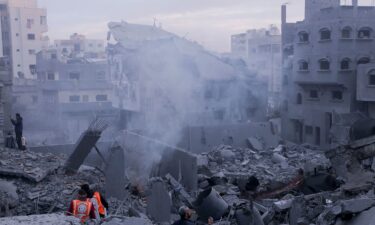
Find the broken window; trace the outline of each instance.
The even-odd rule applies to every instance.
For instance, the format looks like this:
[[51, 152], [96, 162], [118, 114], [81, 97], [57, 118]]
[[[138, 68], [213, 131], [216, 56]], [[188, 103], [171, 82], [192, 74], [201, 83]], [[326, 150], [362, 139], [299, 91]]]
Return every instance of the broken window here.
[[327, 40], [331, 40], [331, 31], [329, 29], [325, 28], [324, 28], [320, 30], [320, 40], [322, 41]]
[[52, 53], [51, 55], [51, 59], [57, 59], [57, 54], [56, 53]]
[[361, 28], [358, 32], [358, 39], [370, 39], [371, 37], [372, 29], [368, 27], [364, 27], [366, 28]]
[[31, 33], [27, 35], [28, 40], [35, 40], [35, 34], [31, 34]]
[[32, 26], [34, 23], [34, 19], [27, 19], [27, 28], [30, 28], [28, 29], [32, 28]]
[[74, 80], [80, 80], [80, 73], [78, 72], [70, 72], [69, 75], [69, 79]]
[[318, 91], [316, 90], [310, 90], [309, 95], [309, 97], [313, 99], [317, 99], [318, 97]]
[[98, 73], [97, 71], [97, 79], [100, 80], [105, 80], [105, 75], [107, 74], [103, 71], [99, 71]]
[[363, 57], [359, 59], [357, 63], [358, 65], [362, 64], [366, 64], [370, 63], [370, 58], [366, 57]]
[[320, 60], [319, 61], [319, 66], [320, 70], [330, 70], [330, 62], [326, 59], [322, 59]]
[[369, 85], [375, 85], [375, 69], [372, 70], [368, 73], [369, 77]]
[[346, 27], [342, 29], [341, 34], [341, 38], [346, 39], [350, 39], [352, 35], [352, 31], [351, 27]]
[[69, 96], [69, 101], [72, 102], [80, 102], [80, 96], [78, 95], [71, 95], [73, 96]]
[[332, 100], [342, 100], [343, 98], [343, 92], [341, 91], [332, 91]]
[[299, 105], [302, 104], [302, 94], [300, 93], [297, 94], [297, 99], [296, 103]]
[[47, 23], [47, 17], [45, 16], [40, 16], [40, 25], [46, 25]]
[[96, 101], [107, 101], [108, 100], [107, 95], [96, 95]]
[[311, 126], [305, 126], [305, 134], [308, 135], [313, 135], [313, 127]]
[[342, 60], [340, 64], [340, 69], [343, 70], [349, 70], [350, 68], [350, 59], [346, 58]]
[[30, 55], [35, 55], [36, 51], [33, 49], [29, 49], [28, 51]]
[[47, 75], [47, 80], [55, 80], [55, 74], [53, 72], [49, 72]]
[[302, 71], [307, 71], [309, 68], [308, 62], [304, 60], [300, 60], [302, 61], [299, 61], [299, 70]]
[[34, 75], [35, 73], [36, 75], [36, 65], [29, 65], [30, 73]]
[[303, 31], [302, 31], [298, 33], [299, 41], [300, 43], [304, 43], [309, 42], [309, 34], [307, 32]]
[[224, 110], [218, 110], [214, 112], [214, 116], [215, 120], [220, 120], [220, 121], [224, 120]]

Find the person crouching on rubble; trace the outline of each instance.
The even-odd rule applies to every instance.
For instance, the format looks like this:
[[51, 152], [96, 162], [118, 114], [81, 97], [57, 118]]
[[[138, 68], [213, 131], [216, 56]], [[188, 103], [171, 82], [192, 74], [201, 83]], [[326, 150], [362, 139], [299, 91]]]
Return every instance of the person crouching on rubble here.
[[107, 216], [107, 212], [109, 207], [108, 203], [105, 198], [100, 192], [96, 191], [95, 192], [91, 189], [90, 188], [88, 184], [85, 184], [81, 185], [81, 189], [82, 189], [87, 193], [87, 197], [89, 198], [95, 209], [95, 212], [98, 218], [104, 218]]
[[68, 209], [67, 215], [71, 215], [77, 217], [75, 218], [79, 218], [81, 223], [84, 224], [90, 220], [91, 219], [95, 220], [96, 218], [95, 211], [93, 205], [87, 197], [87, 193], [82, 189], [81, 188], [78, 192], [78, 196], [76, 200], [72, 200], [70, 204], [69, 211]]

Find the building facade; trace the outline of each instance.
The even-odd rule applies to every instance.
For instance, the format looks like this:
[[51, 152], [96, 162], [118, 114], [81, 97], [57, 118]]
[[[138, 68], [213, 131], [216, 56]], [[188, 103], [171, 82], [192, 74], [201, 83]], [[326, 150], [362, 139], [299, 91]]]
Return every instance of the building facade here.
[[281, 91], [281, 36], [280, 31], [276, 26], [272, 25], [267, 29], [253, 29], [249, 30], [245, 33], [234, 35], [231, 38], [231, 51], [232, 55], [239, 57], [245, 60], [251, 70], [255, 71], [260, 79], [262, 79], [268, 83], [269, 101], [270, 108], [275, 108], [278, 104]]
[[[375, 20], [375, 7], [369, 6], [358, 6], [358, 2], [353, 0], [351, 5], [341, 5], [339, 0], [306, 0], [305, 19], [296, 23], [286, 23], [286, 5], [282, 6], [282, 34], [283, 56], [283, 90], [282, 119], [282, 134], [285, 139], [298, 143], [307, 143], [327, 148], [333, 144], [335, 134], [331, 132], [336, 115], [346, 115], [358, 112], [364, 115], [371, 116], [370, 106], [363, 100], [369, 100], [365, 96], [357, 95], [365, 90], [357, 88], [361, 73], [371, 77], [371, 70], [367, 69], [360, 70], [361, 66], [374, 61], [375, 47]], [[370, 83], [370, 79], [363, 79]]]
[[28, 79], [37, 79], [36, 68], [36, 53], [48, 46], [48, 38], [43, 34], [48, 31], [47, 20], [47, 14], [46, 9], [38, 8], [37, 0], [7, 0], [6, 3], [8, 5], [9, 15], [8, 19], [10, 24], [10, 28], [9, 33], [11, 42], [12, 64], [13, 77], [16, 84], [22, 82], [21, 80]]
[[62, 40], [55, 40], [54, 43], [54, 48], [58, 50], [58, 52], [66, 56], [83, 56], [91, 58], [105, 58], [106, 54], [105, 53], [105, 45], [104, 40], [92, 39], [87, 39], [84, 35], [80, 35], [80, 34], [75, 33], [70, 36], [70, 39]]

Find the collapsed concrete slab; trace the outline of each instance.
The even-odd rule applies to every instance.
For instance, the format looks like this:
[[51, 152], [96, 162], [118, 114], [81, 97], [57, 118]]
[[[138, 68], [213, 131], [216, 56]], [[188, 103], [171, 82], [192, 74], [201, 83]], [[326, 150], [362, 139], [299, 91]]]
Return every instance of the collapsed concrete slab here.
[[103, 121], [98, 119], [95, 119], [90, 125], [88, 129], [83, 133], [77, 141], [74, 147], [74, 150], [66, 162], [65, 165], [67, 172], [72, 173], [76, 173], [81, 165], [82, 165], [86, 158], [89, 154], [92, 148], [94, 148], [101, 136], [101, 133], [106, 129], [108, 125]]
[[214, 146], [218, 146], [224, 144], [239, 148], [244, 148], [249, 147], [249, 143], [255, 149], [260, 150], [278, 147], [280, 137], [273, 130], [272, 124], [267, 122], [268, 123], [248, 123], [244, 124], [222, 125], [215, 126], [193, 127], [187, 127], [184, 131], [184, 136], [179, 146], [184, 149], [186, 149], [191, 152], [198, 153], [209, 152]]
[[197, 165], [197, 158], [194, 154], [178, 149], [171, 148], [164, 151], [162, 158], [158, 166], [157, 176], [163, 177], [168, 174], [172, 175], [175, 179], [181, 183], [188, 191], [195, 191], [197, 188], [197, 179], [198, 181], [197, 174], [198, 170]]
[[121, 147], [117, 146], [119, 147], [113, 147], [110, 151], [110, 156], [108, 160], [107, 161], [111, 163], [108, 163], [105, 170], [106, 180], [105, 186], [106, 194], [109, 197], [113, 197], [121, 200], [125, 198], [127, 195], [126, 190], [125, 192], [125, 187], [128, 182], [127, 183], [125, 172], [125, 162], [124, 151]]
[[152, 220], [159, 223], [164, 222], [169, 222], [171, 218], [171, 206], [172, 208], [171, 198], [163, 180], [160, 178], [156, 178], [151, 180], [149, 186], [150, 192], [147, 197], [147, 213]]

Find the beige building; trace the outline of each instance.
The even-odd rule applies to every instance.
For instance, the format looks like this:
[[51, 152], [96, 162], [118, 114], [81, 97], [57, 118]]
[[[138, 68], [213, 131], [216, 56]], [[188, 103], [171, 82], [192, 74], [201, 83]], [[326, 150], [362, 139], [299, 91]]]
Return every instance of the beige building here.
[[[285, 139], [298, 143], [308, 143], [325, 148], [329, 148], [337, 143], [338, 135], [342, 130], [333, 128], [338, 124], [345, 125], [344, 121], [356, 121], [358, 113], [368, 118], [375, 118], [372, 103], [375, 96], [373, 89], [375, 82], [374, 72], [375, 48], [375, 6], [360, 6], [356, 0], [352, 0], [350, 4], [342, 5], [339, 0], [306, 0], [305, 19], [296, 23], [287, 23], [286, 5], [282, 6], [283, 72], [283, 88], [284, 96], [282, 111], [282, 134]], [[363, 130], [370, 124], [361, 125]], [[371, 126], [371, 132], [375, 132]]]
[[14, 81], [18, 81], [24, 79], [36, 79], [36, 53], [38, 52], [48, 45], [48, 38], [43, 34], [48, 31], [46, 9], [38, 8], [37, 0], [3, 0], [4, 3], [7, 4], [9, 12], [10, 34], [12, 62], [12, 68]]

